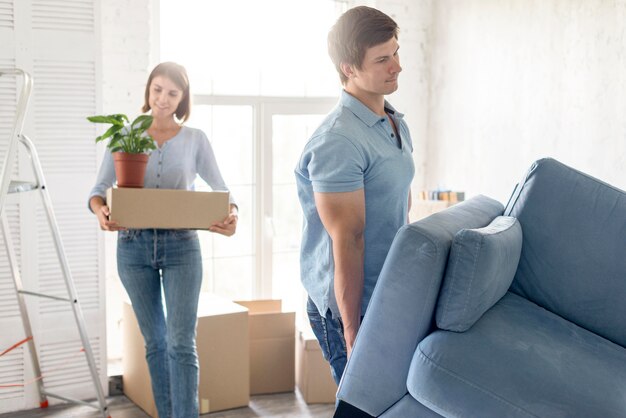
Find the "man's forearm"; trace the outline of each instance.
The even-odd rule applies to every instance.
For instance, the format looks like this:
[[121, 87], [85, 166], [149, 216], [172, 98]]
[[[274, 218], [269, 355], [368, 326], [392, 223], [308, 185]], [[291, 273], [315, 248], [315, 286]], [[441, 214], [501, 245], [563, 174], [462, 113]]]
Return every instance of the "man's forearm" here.
[[347, 344], [351, 348], [360, 324], [361, 310], [361, 304], [364, 282], [363, 274], [364, 244], [363, 235], [352, 237], [348, 237], [344, 239], [333, 240], [333, 255], [335, 264], [334, 287], [336, 300], [338, 305], [342, 320]]
[[342, 320], [348, 353], [349, 355], [360, 324], [361, 304], [364, 282], [363, 264], [364, 260], [365, 200], [364, 189], [359, 189], [351, 192], [331, 193], [315, 193], [316, 206], [321, 220], [332, 241], [334, 265], [334, 286], [335, 296]]

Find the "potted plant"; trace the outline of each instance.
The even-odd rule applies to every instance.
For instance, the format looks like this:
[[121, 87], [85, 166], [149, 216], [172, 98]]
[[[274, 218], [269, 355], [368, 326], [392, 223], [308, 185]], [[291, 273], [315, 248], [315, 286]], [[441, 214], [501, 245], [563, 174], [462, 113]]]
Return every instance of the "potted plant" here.
[[116, 114], [105, 116], [90, 116], [86, 118], [91, 122], [112, 124], [103, 135], [96, 137], [96, 143], [111, 138], [107, 146], [113, 157], [118, 187], [125, 187], [142, 188], [144, 184], [144, 177], [150, 151], [156, 149], [155, 140], [145, 132], [152, 125], [153, 117], [149, 115], [140, 115], [131, 123], [125, 114]]

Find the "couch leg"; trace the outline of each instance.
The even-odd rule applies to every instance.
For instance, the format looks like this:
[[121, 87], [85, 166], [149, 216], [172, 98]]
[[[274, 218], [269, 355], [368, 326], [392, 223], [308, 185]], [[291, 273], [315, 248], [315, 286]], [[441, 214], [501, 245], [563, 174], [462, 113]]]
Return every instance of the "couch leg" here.
[[337, 407], [333, 418], [374, 418], [374, 417], [361, 410], [350, 404], [340, 400]]

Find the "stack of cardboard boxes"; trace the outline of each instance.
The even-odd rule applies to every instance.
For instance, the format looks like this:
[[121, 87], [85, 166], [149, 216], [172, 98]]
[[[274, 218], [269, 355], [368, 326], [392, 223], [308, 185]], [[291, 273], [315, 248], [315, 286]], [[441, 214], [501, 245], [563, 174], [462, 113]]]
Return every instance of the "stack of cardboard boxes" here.
[[[199, 306], [197, 329], [197, 341], [200, 370], [199, 387], [199, 405], [200, 413], [206, 413], [245, 406], [249, 403], [249, 385], [250, 379], [248, 313], [245, 307], [220, 298], [201, 298]], [[145, 359], [145, 345], [130, 303], [125, 303], [123, 309], [123, 386], [125, 395], [152, 417], [157, 417], [156, 408], [152, 394], [150, 377]]]
[[[197, 345], [200, 368], [199, 403], [200, 414], [247, 406], [251, 395], [290, 392], [294, 391], [296, 381], [306, 403], [331, 403], [335, 401], [336, 386], [331, 377], [328, 364], [323, 359], [319, 345], [310, 330], [305, 333], [299, 332], [296, 340], [295, 312], [283, 312], [280, 300], [231, 301], [212, 295], [202, 294], [200, 300], [197, 327]], [[123, 386], [125, 395], [152, 417], [157, 417], [156, 407], [153, 399], [143, 340], [131, 306], [127, 301], [123, 308]]]

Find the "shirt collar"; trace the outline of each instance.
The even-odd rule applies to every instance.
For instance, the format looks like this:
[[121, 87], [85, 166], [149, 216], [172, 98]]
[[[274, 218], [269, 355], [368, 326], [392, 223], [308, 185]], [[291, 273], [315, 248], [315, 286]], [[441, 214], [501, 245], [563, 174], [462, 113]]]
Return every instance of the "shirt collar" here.
[[[382, 119], [384, 120], [384, 118], [374, 112], [356, 98], [344, 90], [341, 91], [340, 104], [348, 109], [352, 112], [368, 126], [371, 127]], [[396, 110], [390, 103], [385, 100], [384, 105], [385, 110], [396, 118], [402, 118], [404, 115]]]

